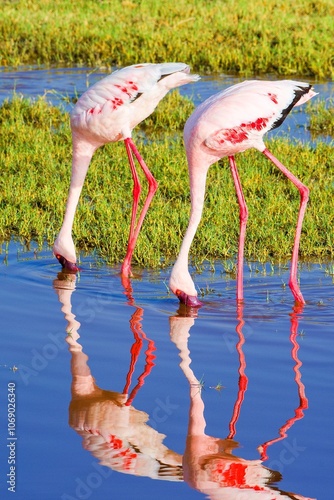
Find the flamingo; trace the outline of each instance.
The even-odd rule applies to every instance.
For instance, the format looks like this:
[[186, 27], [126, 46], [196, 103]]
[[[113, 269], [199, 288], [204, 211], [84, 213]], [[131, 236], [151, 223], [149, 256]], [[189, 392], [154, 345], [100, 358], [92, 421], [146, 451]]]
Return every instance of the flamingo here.
[[199, 307], [203, 304], [198, 299], [194, 283], [189, 273], [188, 266], [190, 248], [202, 215], [205, 193], [207, 172], [210, 166], [222, 158], [228, 157], [240, 210], [240, 231], [237, 264], [237, 302], [243, 302], [243, 268], [244, 246], [248, 213], [235, 160], [235, 155], [250, 148], [255, 148], [264, 154], [296, 187], [301, 195], [291, 263], [289, 285], [296, 302], [304, 305], [305, 302], [297, 281], [298, 254], [302, 224], [309, 194], [309, 189], [289, 171], [265, 146], [263, 139], [265, 133], [280, 126], [293, 107], [303, 104], [317, 94], [309, 83], [285, 80], [281, 81], [258, 81], [254, 80], [239, 83], [210, 97], [199, 106], [187, 120], [184, 130], [184, 138], [190, 179], [191, 207], [189, 223], [177, 258], [172, 270], [169, 283], [170, 288], [182, 303], [192, 307]]
[[[133, 193], [133, 202], [129, 237], [126, 255], [121, 268], [121, 274], [127, 277], [131, 275], [131, 260], [136, 243], [144, 218], [158, 186], [157, 182], [138, 151], [131, 137], [133, 128], [149, 116], [153, 112], [160, 101], [170, 90], [185, 84], [197, 81], [201, 77], [191, 74], [189, 66], [183, 63], [166, 63], [156, 64], [144, 63], [130, 66], [114, 72], [92, 86], [79, 98], [71, 114], [72, 148], [73, 146], [72, 171], [69, 191], [63, 223], [53, 246], [53, 253], [64, 269], [74, 272], [79, 270], [76, 263], [76, 253], [72, 235], [73, 221], [87, 171], [94, 152], [101, 146], [107, 143], [124, 140], [134, 184]], [[147, 179], [149, 185], [148, 194], [136, 224], [138, 205], [141, 189], [133, 155], [135, 156]]]

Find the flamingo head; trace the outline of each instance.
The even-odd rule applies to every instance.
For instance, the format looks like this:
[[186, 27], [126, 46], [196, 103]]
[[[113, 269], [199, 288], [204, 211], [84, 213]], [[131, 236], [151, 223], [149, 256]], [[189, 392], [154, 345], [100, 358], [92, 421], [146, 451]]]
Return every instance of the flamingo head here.
[[80, 271], [80, 269], [76, 264], [69, 261], [64, 257], [58, 254], [54, 255], [62, 266], [63, 270], [65, 270], [70, 273], [75, 273], [79, 271]]

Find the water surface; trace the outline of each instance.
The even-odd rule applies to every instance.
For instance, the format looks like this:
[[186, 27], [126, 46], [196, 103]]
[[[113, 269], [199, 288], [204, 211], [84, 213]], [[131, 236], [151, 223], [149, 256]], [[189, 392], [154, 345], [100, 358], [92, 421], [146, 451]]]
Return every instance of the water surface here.
[[243, 308], [236, 309], [234, 279], [225, 274], [223, 263], [217, 263], [214, 273], [208, 268], [194, 278], [205, 294], [204, 305], [198, 312], [180, 309], [177, 300], [166, 291], [169, 270], [158, 272], [136, 270], [141, 274], [130, 282], [121, 281], [118, 269], [96, 264], [93, 256], [83, 257], [83, 271], [76, 277], [59, 274], [59, 266], [47, 248], [41, 253], [12, 242], [3, 248], [1, 267], [0, 406], [1, 450], [0, 498], [14, 498], [7, 488], [8, 458], [7, 407], [8, 384], [15, 383], [16, 407], [15, 452], [16, 492], [14, 497], [21, 500], [48, 499], [129, 499], [209, 498], [229, 499], [314, 498], [328, 500], [332, 495], [333, 445], [333, 340], [334, 308], [332, 267], [318, 264], [303, 266], [300, 275], [301, 287], [307, 302], [303, 309], [295, 309], [288, 286], [288, 268], [274, 269], [254, 263], [245, 267], [245, 303]]

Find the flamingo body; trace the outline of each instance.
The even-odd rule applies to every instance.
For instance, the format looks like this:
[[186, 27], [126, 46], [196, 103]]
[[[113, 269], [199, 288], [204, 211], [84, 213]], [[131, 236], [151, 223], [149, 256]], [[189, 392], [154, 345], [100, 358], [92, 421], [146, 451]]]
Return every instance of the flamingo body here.
[[[114, 72], [92, 86], [79, 98], [71, 114], [71, 124], [73, 151], [71, 183], [63, 223], [53, 247], [53, 252], [64, 268], [73, 272], [77, 271], [75, 246], [72, 237], [72, 230], [75, 213], [87, 171], [92, 157], [97, 148], [107, 143], [124, 140], [134, 183], [132, 215], [127, 253], [122, 266], [122, 274], [128, 277], [131, 273], [130, 265], [133, 252], [142, 223], [157, 187], [157, 183], [138, 151], [131, 137], [133, 129], [153, 112], [160, 101], [171, 89], [199, 80], [199, 76], [190, 74], [189, 66], [182, 63], [170, 63], [154, 64], [146, 63], [127, 67]], [[137, 222], [136, 223], [138, 204], [141, 188], [134, 161], [134, 155], [148, 180], [149, 186], [148, 194]]]
[[308, 198], [308, 189], [267, 150], [263, 140], [265, 133], [281, 125], [293, 107], [304, 103], [316, 95], [310, 84], [292, 81], [259, 81], [255, 80], [240, 83], [212, 96], [202, 103], [187, 120], [184, 130], [184, 139], [188, 163], [191, 195], [191, 211], [189, 224], [181, 248], [170, 277], [170, 287], [182, 303], [191, 306], [201, 306], [195, 286], [188, 270], [189, 250], [201, 218], [203, 207], [207, 172], [210, 166], [224, 157], [228, 156], [240, 208], [240, 229], [237, 282], [237, 300], [243, 301], [243, 258], [245, 234], [248, 212], [234, 158], [236, 154], [254, 147], [267, 156], [295, 185], [299, 189], [301, 197], [301, 206], [299, 211], [289, 284], [295, 299], [300, 302], [305, 303], [297, 283], [297, 266], [299, 242], [302, 222]]

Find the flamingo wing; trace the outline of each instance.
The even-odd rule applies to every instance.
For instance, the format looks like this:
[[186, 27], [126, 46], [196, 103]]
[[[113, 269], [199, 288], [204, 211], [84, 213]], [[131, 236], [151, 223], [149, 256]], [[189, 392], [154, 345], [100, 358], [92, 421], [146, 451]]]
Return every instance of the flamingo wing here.
[[[274, 82], [268, 81], [247, 81], [236, 85], [214, 96], [203, 108], [202, 112], [205, 121], [205, 116], [210, 116], [211, 123], [214, 127], [204, 142], [207, 147], [214, 150], [221, 150], [226, 143], [234, 145], [245, 143], [249, 140], [257, 142], [262, 145], [262, 138], [265, 133], [281, 125], [293, 107], [302, 103], [309, 99], [315, 94], [312, 90], [310, 85], [299, 82], [283, 81]], [[251, 146], [247, 142], [247, 147]]]
[[169, 63], [155, 64], [145, 63], [127, 67], [116, 71], [99, 81], [89, 88], [79, 99], [72, 113], [76, 115], [85, 112], [93, 114], [100, 113], [105, 104], [108, 103], [108, 112], [116, 110], [121, 106], [131, 103], [142, 94], [150, 91], [157, 83], [162, 78], [172, 73], [179, 72], [188, 72], [189, 68], [186, 64], [180, 63]]

